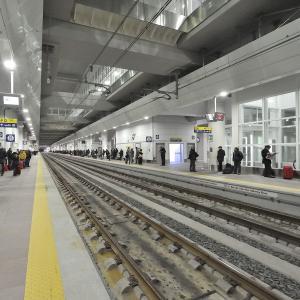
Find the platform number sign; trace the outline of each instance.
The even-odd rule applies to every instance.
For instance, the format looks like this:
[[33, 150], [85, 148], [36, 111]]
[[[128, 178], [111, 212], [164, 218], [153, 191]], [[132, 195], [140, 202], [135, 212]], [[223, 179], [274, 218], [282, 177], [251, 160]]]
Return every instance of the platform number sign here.
[[13, 134], [7, 134], [6, 137], [6, 142], [15, 142], [15, 135]]
[[150, 136], [146, 136], [146, 142], [152, 142], [152, 137]]

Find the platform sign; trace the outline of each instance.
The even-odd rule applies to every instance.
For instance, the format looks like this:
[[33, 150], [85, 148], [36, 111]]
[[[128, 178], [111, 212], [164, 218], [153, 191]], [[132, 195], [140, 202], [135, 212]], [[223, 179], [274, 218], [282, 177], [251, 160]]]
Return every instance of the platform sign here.
[[13, 134], [6, 134], [6, 142], [15, 142], [15, 135]]
[[17, 122], [18, 120], [14, 118], [0, 118], [0, 127], [9, 128], [17, 128]]
[[13, 96], [3, 96], [3, 101], [4, 105], [8, 105], [17, 106], [19, 105], [19, 97]]
[[194, 132], [197, 133], [212, 133], [212, 128], [210, 127], [205, 126], [201, 126], [197, 125], [198, 126], [194, 126]]
[[146, 142], [152, 142], [152, 137], [150, 136], [146, 136]]

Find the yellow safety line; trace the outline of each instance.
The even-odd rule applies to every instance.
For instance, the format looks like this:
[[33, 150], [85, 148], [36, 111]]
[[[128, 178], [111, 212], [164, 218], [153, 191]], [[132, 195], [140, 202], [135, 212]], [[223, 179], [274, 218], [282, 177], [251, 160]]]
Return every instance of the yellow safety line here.
[[57, 300], [64, 299], [64, 291], [60, 273], [60, 269], [57, 256], [55, 241], [48, 204], [46, 188], [43, 174], [41, 157], [38, 161], [36, 184], [31, 227], [28, 261], [26, 278], [25, 295], [24, 300], [47, 300], [53, 299]]

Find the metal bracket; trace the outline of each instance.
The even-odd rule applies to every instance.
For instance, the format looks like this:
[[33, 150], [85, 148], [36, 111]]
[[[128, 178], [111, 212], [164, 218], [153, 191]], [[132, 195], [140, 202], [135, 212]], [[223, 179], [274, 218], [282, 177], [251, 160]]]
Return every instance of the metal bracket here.
[[172, 95], [175, 95], [176, 99], [178, 99], [179, 93], [179, 73], [177, 72], [174, 73], [175, 77], [175, 91], [168, 91], [156, 90], [145, 88], [142, 90], [147, 91], [156, 92], [163, 95], [163, 96], [156, 97], [155, 99], [160, 99], [171, 100], [172, 98], [171, 94]]

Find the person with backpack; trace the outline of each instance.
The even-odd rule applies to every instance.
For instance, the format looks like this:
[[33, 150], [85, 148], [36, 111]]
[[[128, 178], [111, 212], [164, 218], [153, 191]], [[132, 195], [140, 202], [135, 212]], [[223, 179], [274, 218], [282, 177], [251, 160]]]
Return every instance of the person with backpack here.
[[225, 155], [225, 151], [222, 148], [222, 146], [219, 146], [218, 149], [219, 149], [217, 153], [218, 168], [218, 172], [222, 172], [223, 168], [223, 163]]
[[142, 165], [143, 161], [143, 153], [142, 149], [139, 149], [138, 156], [138, 164], [141, 165]]
[[190, 160], [190, 172], [196, 172], [196, 168], [195, 170], [196, 164], [196, 160], [199, 155], [198, 154], [193, 147], [190, 151], [188, 159]]
[[262, 159], [262, 163], [263, 163], [265, 167], [263, 172], [263, 176], [266, 177], [276, 178], [275, 177], [275, 173], [273, 169], [272, 168], [271, 163], [272, 163], [271, 159], [276, 153], [271, 154], [270, 151], [271, 147], [270, 145], [266, 145], [264, 149], [261, 152]]
[[243, 153], [238, 149], [240, 148], [236, 147], [234, 148], [233, 157], [232, 159], [234, 163], [234, 168], [233, 173], [236, 174], [240, 175], [241, 173], [241, 160], [242, 162], [244, 155], [243, 157]]

